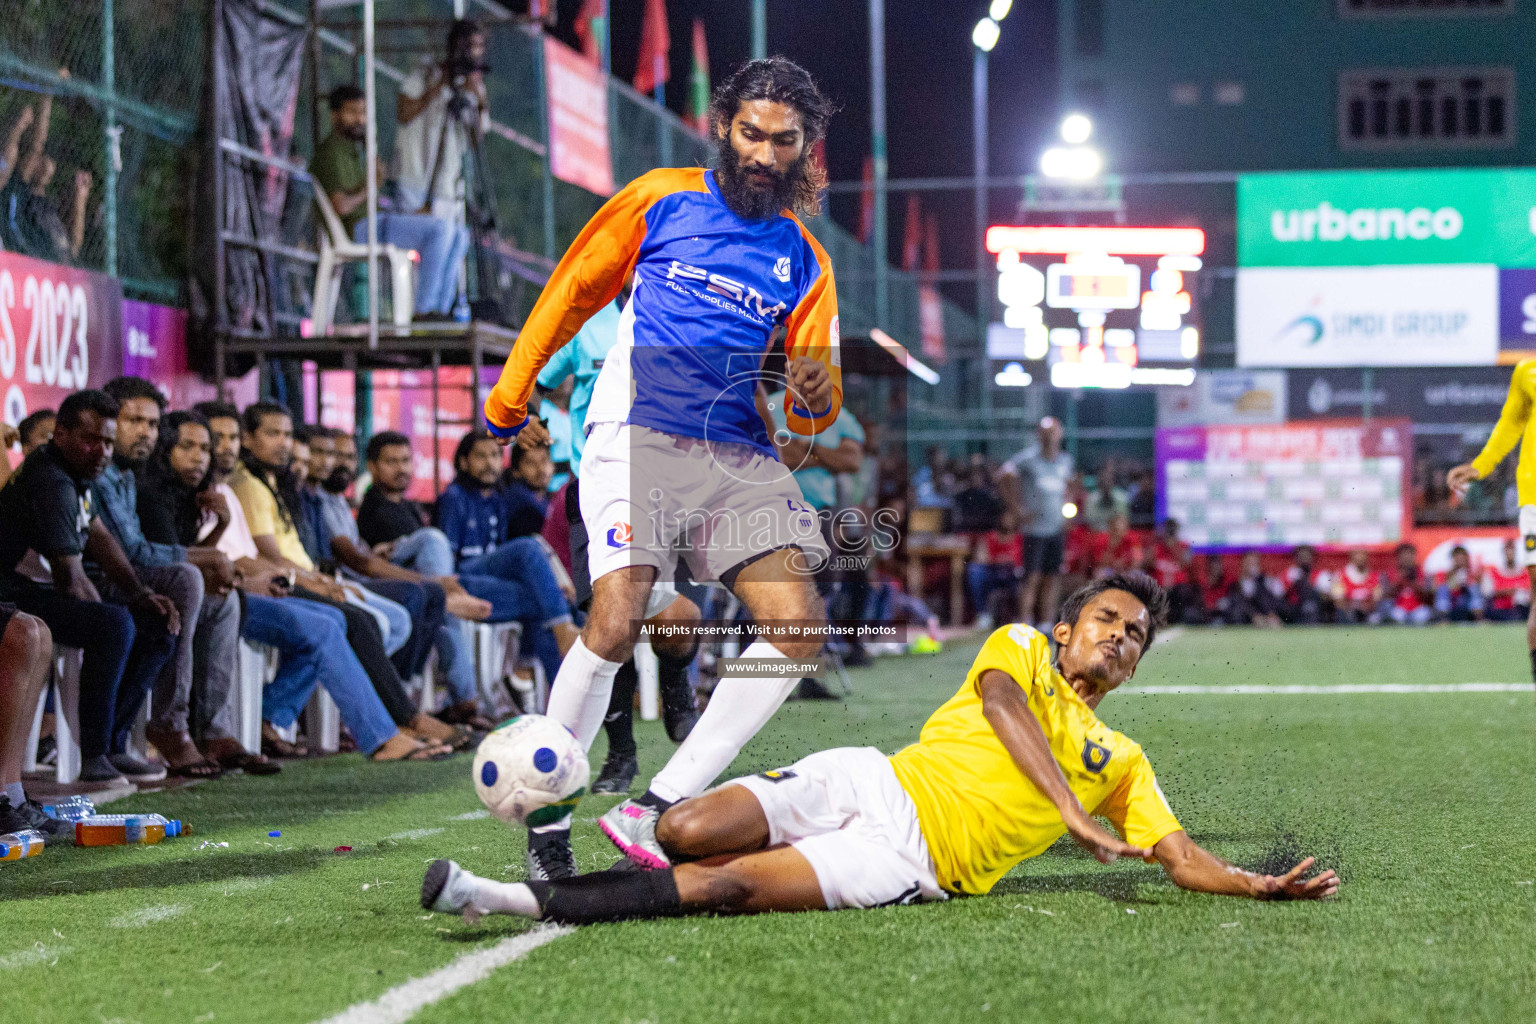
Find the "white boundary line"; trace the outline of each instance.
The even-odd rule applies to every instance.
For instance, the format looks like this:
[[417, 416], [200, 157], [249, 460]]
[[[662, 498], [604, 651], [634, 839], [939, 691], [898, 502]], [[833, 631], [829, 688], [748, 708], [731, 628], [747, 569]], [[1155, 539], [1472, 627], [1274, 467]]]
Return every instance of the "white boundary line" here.
[[462, 955], [435, 972], [409, 981], [390, 989], [372, 1001], [356, 1004], [333, 1016], [324, 1019], [320, 1024], [403, 1024], [425, 1007], [485, 978], [497, 969], [526, 955], [538, 947], [573, 932], [573, 927], [541, 926], [527, 932], [507, 938], [492, 946]]
[[1444, 684], [1391, 684], [1271, 685], [1155, 685], [1122, 687], [1116, 692], [1128, 694], [1153, 695], [1319, 695], [1344, 694], [1482, 693], [1532, 692], [1533, 683], [1468, 682]]

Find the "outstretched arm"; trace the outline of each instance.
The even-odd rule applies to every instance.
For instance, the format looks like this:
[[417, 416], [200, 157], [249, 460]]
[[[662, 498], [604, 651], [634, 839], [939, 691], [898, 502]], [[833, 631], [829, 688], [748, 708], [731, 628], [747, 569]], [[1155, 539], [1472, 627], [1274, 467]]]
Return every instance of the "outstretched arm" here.
[[1025, 775], [1056, 807], [1073, 839], [1102, 863], [1111, 863], [1121, 856], [1137, 857], [1151, 861], [1153, 851], [1124, 842], [1101, 827], [1086, 811], [1070, 788], [1050, 749], [1049, 743], [1019, 684], [1005, 672], [993, 669], [983, 673], [976, 683], [983, 701], [983, 714], [1014, 762]]
[[1458, 495], [1464, 493], [1470, 483], [1487, 477], [1520, 441], [1532, 411], [1530, 402], [1523, 388], [1519, 386], [1522, 369], [1517, 367], [1501, 415], [1482, 451], [1472, 462], [1457, 466], [1449, 471], [1447, 481], [1449, 488]]
[[1281, 875], [1263, 875], [1234, 866], [1202, 848], [1181, 830], [1167, 835], [1154, 846], [1153, 853], [1171, 879], [1181, 887], [1193, 891], [1237, 896], [1263, 900], [1286, 899], [1320, 899], [1337, 893], [1340, 882], [1334, 871], [1328, 870], [1308, 878], [1306, 874], [1316, 861], [1310, 856]]

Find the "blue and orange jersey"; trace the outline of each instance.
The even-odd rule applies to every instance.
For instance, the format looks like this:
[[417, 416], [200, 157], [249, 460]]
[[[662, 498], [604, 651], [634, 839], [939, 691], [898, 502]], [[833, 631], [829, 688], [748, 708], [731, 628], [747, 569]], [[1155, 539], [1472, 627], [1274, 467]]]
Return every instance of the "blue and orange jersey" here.
[[760, 221], [741, 218], [723, 202], [711, 170], [657, 169], [635, 180], [607, 202], [587, 224], [561, 260], [529, 316], [484, 409], [489, 429], [503, 437], [522, 427], [537, 374], [595, 312], [615, 299], [632, 274], [634, 287], [622, 313], [618, 341], [604, 362], [586, 418], [587, 424], [620, 421], [684, 436], [751, 444], [773, 453], [754, 400], [762, 363], [775, 329], [785, 328], [785, 354], [791, 359], [807, 355], [826, 365], [832, 377], [833, 398], [825, 410], [791, 405], [786, 426], [803, 435], [814, 435], [835, 422], [842, 400], [837, 302], [831, 262], [826, 252], [790, 211]]

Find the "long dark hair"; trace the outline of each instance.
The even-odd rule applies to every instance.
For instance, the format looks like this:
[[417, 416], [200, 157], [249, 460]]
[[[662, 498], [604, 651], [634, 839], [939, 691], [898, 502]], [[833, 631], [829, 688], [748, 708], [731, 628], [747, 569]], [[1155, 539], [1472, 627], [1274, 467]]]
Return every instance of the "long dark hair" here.
[[208, 421], [200, 412], [187, 410], [169, 412], [163, 421], [157, 446], [144, 469], [146, 488], [163, 488], [182, 496], [175, 504], [174, 517], [177, 536], [182, 543], [189, 544], [195, 540], [202, 524], [203, 514], [196, 502], [195, 495], [206, 490], [212, 485], [213, 469], [211, 456], [208, 469], [195, 487], [189, 488], [170, 466], [170, 453], [178, 442], [180, 427], [188, 423], [199, 425], [211, 434]]
[[800, 114], [805, 147], [792, 207], [798, 213], [814, 217], [821, 212], [821, 197], [827, 186], [827, 172], [813, 156], [813, 145], [826, 137], [827, 126], [837, 107], [820, 90], [808, 72], [787, 58], [776, 56], [765, 59], [747, 61], [714, 90], [709, 109], [710, 124], [717, 144], [722, 130], [727, 133], [742, 103], [755, 100], [769, 100], [790, 106]]

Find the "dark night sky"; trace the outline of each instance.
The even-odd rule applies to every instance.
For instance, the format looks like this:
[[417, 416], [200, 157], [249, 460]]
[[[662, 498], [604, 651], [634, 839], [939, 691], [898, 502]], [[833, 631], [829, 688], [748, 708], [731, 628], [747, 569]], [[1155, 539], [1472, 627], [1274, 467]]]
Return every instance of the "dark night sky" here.
[[[969, 175], [972, 170], [972, 26], [987, 12], [986, 0], [888, 0], [886, 14], [887, 122], [890, 177]], [[801, 62], [841, 106], [827, 142], [829, 168], [833, 181], [856, 180], [870, 148], [868, 11], [862, 0], [768, 0], [768, 50]], [[990, 59], [990, 160], [994, 175], [1030, 171], [1055, 125], [1055, 0], [1017, 0]], [[695, 15], [705, 19], [713, 83], [750, 55], [750, 0], [668, 0], [672, 76], [667, 95], [672, 110], [684, 110], [691, 62], [691, 25]], [[972, 239], [970, 193], [927, 193], [923, 202], [940, 213], [942, 266], [966, 268]], [[612, 60], [616, 77], [632, 79], [645, 0], [610, 0], [614, 25]], [[889, 210], [892, 256], [899, 254], [906, 197], [894, 197]], [[857, 230], [857, 198], [846, 197], [833, 204], [834, 216], [847, 227]], [[567, 35], [581, 0], [562, 2], [560, 35]], [[993, 221], [1013, 220], [1010, 198], [995, 198]]]

